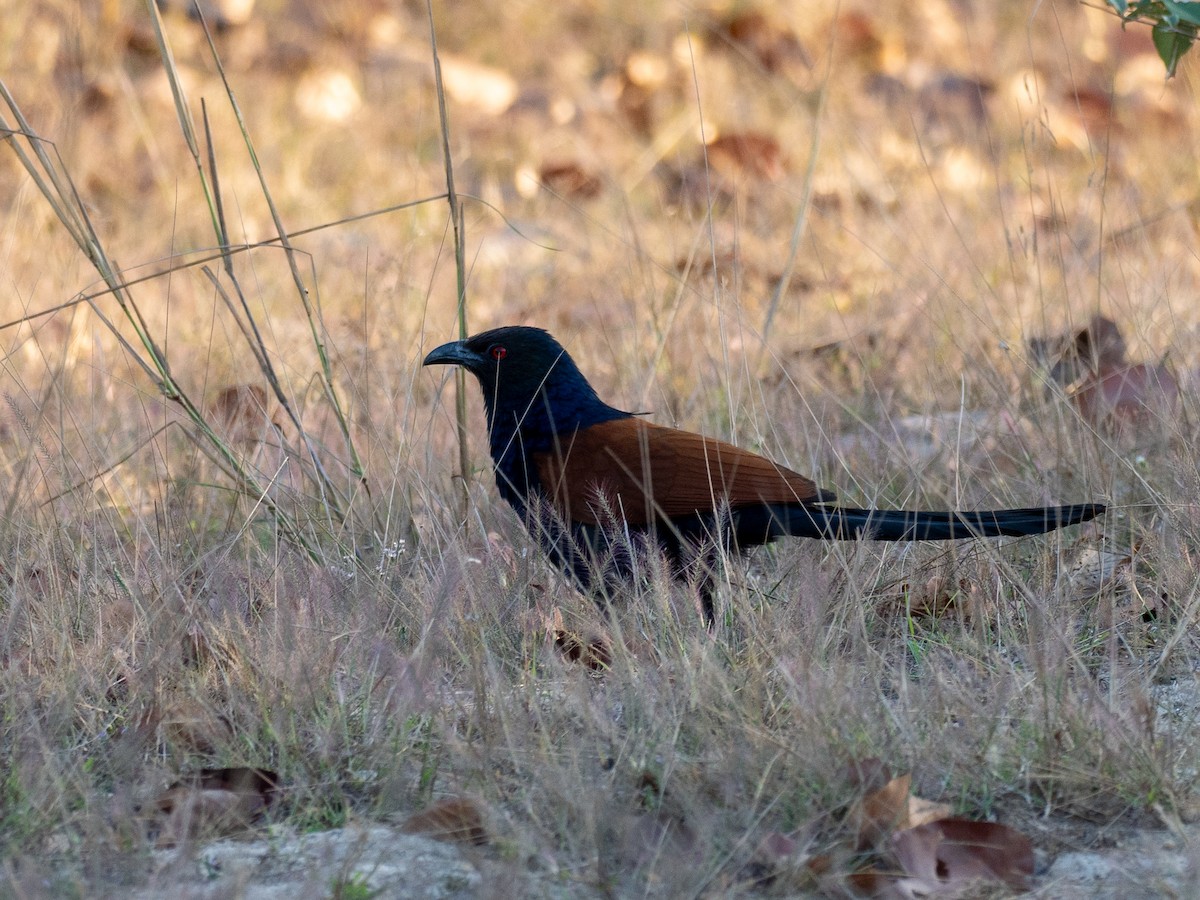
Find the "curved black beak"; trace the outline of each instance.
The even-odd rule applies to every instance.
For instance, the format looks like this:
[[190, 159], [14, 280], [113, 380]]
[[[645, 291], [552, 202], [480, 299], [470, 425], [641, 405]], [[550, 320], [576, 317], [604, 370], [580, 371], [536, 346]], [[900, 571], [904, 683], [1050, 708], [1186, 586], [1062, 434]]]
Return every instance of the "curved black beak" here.
[[480, 354], [469, 349], [465, 341], [455, 341], [441, 345], [430, 352], [423, 360], [422, 366], [439, 365], [460, 365], [470, 369], [477, 368], [485, 362], [485, 358]]

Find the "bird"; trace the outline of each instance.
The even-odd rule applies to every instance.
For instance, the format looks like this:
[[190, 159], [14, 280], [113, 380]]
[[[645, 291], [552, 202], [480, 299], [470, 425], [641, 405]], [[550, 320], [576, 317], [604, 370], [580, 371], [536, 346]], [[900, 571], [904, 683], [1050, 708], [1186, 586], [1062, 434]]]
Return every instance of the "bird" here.
[[564, 347], [546, 329], [506, 325], [436, 347], [423, 359], [423, 366], [459, 365], [476, 377], [482, 390], [491, 456], [499, 495], [511, 505], [551, 561], [604, 607], [639, 577], [639, 559], [647, 552], [661, 552], [676, 580], [693, 580], [707, 627], [715, 626], [714, 574], [721, 552], [734, 556], [786, 536], [841, 540], [922, 541], [1033, 535], [1084, 522], [1104, 514], [1105, 506], [1098, 503], [985, 511], [922, 511], [861, 509], [836, 505], [836, 495], [808, 478], [761, 455], [711, 437], [653, 423], [603, 402]]

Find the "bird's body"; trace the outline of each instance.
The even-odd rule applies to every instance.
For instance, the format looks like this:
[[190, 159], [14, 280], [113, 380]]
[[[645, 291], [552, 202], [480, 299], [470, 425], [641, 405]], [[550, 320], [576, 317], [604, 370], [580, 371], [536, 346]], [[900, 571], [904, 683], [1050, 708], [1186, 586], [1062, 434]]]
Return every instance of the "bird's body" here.
[[479, 379], [484, 395], [490, 446], [499, 492], [515, 509], [549, 557], [587, 592], [612, 594], [635, 575], [637, 555], [647, 548], [662, 551], [677, 576], [696, 575], [707, 621], [713, 622], [711, 574], [716, 546], [736, 553], [786, 535], [834, 539], [939, 540], [1041, 533], [1094, 518], [1105, 510], [1098, 504], [975, 512], [921, 512], [853, 509], [832, 505], [835, 497], [805, 477], [755, 453], [698, 434], [652, 424], [603, 402], [559, 343], [544, 330], [506, 326], [436, 348], [423, 364], [462, 364]]

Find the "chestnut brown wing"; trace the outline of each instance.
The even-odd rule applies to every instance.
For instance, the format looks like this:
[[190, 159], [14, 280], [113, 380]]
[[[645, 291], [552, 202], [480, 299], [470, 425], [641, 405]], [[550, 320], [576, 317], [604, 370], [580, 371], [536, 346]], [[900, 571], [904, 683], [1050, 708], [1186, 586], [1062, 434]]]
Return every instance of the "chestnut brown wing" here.
[[565, 520], [597, 525], [613, 515], [637, 527], [655, 520], [712, 511], [727, 501], [730, 507], [763, 503], [819, 502], [833, 500], [833, 495], [819, 489], [811, 480], [761, 456], [726, 443], [696, 434], [628, 418], [598, 424], [565, 437], [558, 451], [533, 456], [542, 485]]

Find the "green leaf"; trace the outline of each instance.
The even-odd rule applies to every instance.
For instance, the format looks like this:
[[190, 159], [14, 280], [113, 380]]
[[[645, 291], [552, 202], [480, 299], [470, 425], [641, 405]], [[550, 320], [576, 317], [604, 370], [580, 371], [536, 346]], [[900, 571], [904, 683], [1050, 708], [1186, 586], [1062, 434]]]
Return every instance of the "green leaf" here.
[[1179, 2], [1179, 0], [1163, 0], [1163, 4], [1170, 13], [1175, 22], [1183, 22], [1193, 25], [1200, 26], [1200, 2]]
[[1108, 5], [1116, 11], [1119, 15], [1124, 16], [1128, 5], [1126, 0], [1107, 0]]
[[1188, 26], [1178, 29], [1160, 23], [1155, 25], [1152, 31], [1153, 42], [1166, 70], [1167, 78], [1174, 77], [1178, 62], [1190, 48], [1195, 38], [1195, 26]]

